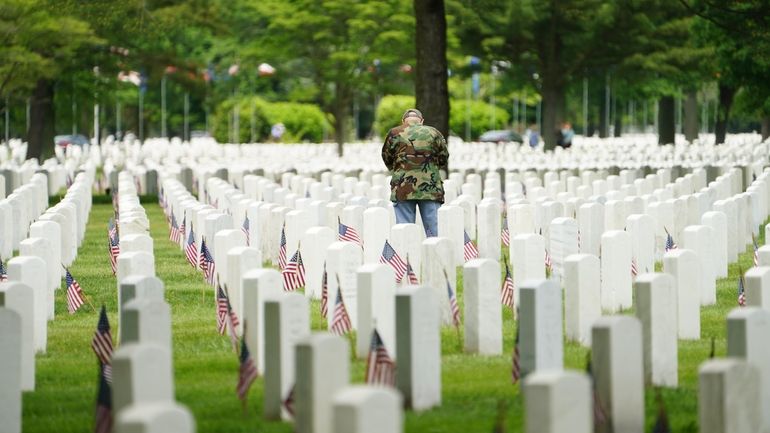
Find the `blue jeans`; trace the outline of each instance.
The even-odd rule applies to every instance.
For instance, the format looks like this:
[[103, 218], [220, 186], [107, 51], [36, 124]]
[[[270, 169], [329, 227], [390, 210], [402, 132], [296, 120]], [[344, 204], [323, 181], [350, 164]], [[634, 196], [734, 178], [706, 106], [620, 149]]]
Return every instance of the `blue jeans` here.
[[394, 207], [397, 223], [415, 223], [416, 217], [416, 207], [419, 206], [420, 213], [424, 228], [426, 233], [426, 237], [436, 237], [438, 232], [437, 223], [437, 210], [442, 204], [436, 201], [426, 200], [408, 200], [394, 202]]

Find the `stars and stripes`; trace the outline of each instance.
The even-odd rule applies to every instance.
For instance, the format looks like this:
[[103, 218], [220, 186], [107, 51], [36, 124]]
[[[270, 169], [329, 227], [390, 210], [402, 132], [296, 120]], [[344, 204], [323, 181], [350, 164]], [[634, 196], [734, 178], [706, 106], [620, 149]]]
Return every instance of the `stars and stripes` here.
[[448, 277], [447, 279], [447, 291], [449, 303], [450, 310], [452, 318], [453, 325], [458, 329], [460, 325], [460, 312], [456, 296], [454, 291], [451, 286]]
[[113, 352], [113, 340], [111, 334], [110, 327], [106, 311], [106, 307], [103, 305], [100, 312], [100, 315], [96, 330], [91, 345], [92, 349], [103, 367], [103, 373], [108, 383], [111, 383], [111, 360]]
[[408, 284], [412, 285], [416, 285], [420, 283], [419, 282], [417, 276], [412, 267], [410, 263], [408, 255], [407, 254], [406, 268], [406, 272], [407, 280]]
[[284, 290], [291, 292], [295, 291], [299, 288], [305, 286], [305, 269], [299, 249], [298, 249], [286, 265], [282, 272], [284, 283]]
[[180, 239], [179, 238], [179, 228], [175, 214], [172, 213], [171, 220], [171, 224], [169, 232], [169, 240], [173, 242], [178, 243]]
[[507, 213], [505, 213], [502, 220], [501, 239], [502, 243], [507, 247], [511, 246], [510, 245], [510, 233], [508, 228], [508, 224]]
[[70, 273], [69, 269], [65, 269], [66, 273], [65, 280], [67, 288], [66, 295], [67, 304], [69, 313], [73, 314], [84, 304], [83, 293], [79, 284]]
[[247, 398], [248, 392], [252, 384], [258, 376], [258, 372], [254, 361], [246, 344], [245, 337], [241, 339], [240, 362], [239, 377], [236, 389], [238, 398], [243, 401]]
[[215, 278], [216, 273], [216, 269], [214, 259], [205, 243], [205, 239], [202, 239], [199, 264], [201, 269], [204, 271], [204, 276], [207, 283], [213, 286]]
[[119, 236], [117, 228], [117, 223], [112, 217], [108, 224], [108, 249], [111, 268], [113, 275], [115, 275], [117, 270], [117, 259], [120, 252], [119, 240]]
[[634, 277], [638, 275], [638, 267], [637, 262], [635, 257], [632, 257], [631, 262], [631, 266], [630, 271], [631, 269], [631, 275]]
[[380, 259], [380, 263], [387, 264], [394, 270], [396, 282], [400, 283], [407, 270], [407, 265], [386, 239]]
[[367, 360], [366, 371], [366, 383], [370, 385], [377, 384], [391, 386], [395, 386], [396, 370], [396, 366], [394, 362], [390, 357], [386, 348], [378, 332], [375, 327], [372, 336], [370, 350]]
[[505, 306], [512, 308], [514, 307], [514, 286], [512, 276], [507, 261], [504, 256], [505, 270], [506, 274], [505, 275], [501, 291], [501, 303]]
[[244, 221], [241, 228], [245, 236], [246, 240], [246, 245], [250, 247], [250, 224], [249, 219], [247, 215], [245, 215]]
[[181, 224], [178, 229], [178, 233], [175, 238], [174, 243], [178, 244], [183, 240], [185, 239], [186, 227], [186, 217], [185, 215]]
[[229, 303], [227, 298], [221, 286], [217, 289], [217, 329], [220, 335], [224, 335], [227, 327], [228, 309]]
[[759, 246], [757, 241], [756, 238], [752, 232], [753, 253], [753, 264], [755, 267], [759, 266]]
[[678, 248], [677, 244], [675, 243], [673, 238], [666, 228], [664, 226], [664, 229], [666, 233], [665, 252], [667, 252]]
[[0, 258], [0, 282], [4, 282], [7, 281], [7, 272], [5, 266], [1, 257]]
[[464, 229], [464, 258], [465, 262], [477, 258], [479, 253], [477, 247], [476, 247], [466, 231]]
[[338, 283], [337, 295], [334, 308], [333, 317], [330, 328], [331, 332], [337, 335], [344, 335], [351, 331], [352, 327], [352, 324], [343, 300], [341, 287]]
[[338, 218], [338, 241], [353, 242], [362, 247], [362, 242], [359, 235], [355, 229], [342, 223]]
[[520, 358], [520, 347], [519, 349], [520, 341], [520, 322], [517, 326], [516, 334], [513, 351], [512, 358], [512, 383], [515, 384], [521, 379]]
[[737, 291], [738, 293], [737, 300], [739, 307], [746, 307], [745, 281], [742, 270], [740, 270], [740, 275], [738, 281], [738, 287]]
[[112, 404], [110, 380], [108, 380], [108, 365], [100, 364], [100, 369], [96, 407], [94, 433], [111, 433], [113, 422], [112, 409]]
[[285, 223], [282, 227], [281, 232], [279, 248], [278, 261], [279, 269], [282, 270], [286, 267], [286, 244], [285, 227]]
[[552, 258], [548, 250], [549, 249], [545, 249], [544, 263], [545, 267], [548, 272], [552, 272], [552, 267], [553, 265]]
[[188, 261], [194, 269], [198, 263], [198, 253], [196, 244], [195, 240], [195, 236], [193, 227], [191, 225], [189, 234], [187, 240], [185, 244], [185, 255]]
[[320, 307], [320, 311], [323, 318], [327, 318], [328, 310], [328, 276], [326, 268], [326, 262], [324, 262], [324, 267], [322, 279], [321, 296]]

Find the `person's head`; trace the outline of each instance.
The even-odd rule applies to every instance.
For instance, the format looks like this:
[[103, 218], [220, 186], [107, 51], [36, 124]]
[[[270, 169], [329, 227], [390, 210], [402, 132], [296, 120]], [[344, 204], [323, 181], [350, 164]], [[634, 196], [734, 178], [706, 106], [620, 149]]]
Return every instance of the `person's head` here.
[[423, 124], [423, 118], [422, 113], [418, 110], [414, 108], [410, 108], [403, 113], [402, 120], [402, 124]]

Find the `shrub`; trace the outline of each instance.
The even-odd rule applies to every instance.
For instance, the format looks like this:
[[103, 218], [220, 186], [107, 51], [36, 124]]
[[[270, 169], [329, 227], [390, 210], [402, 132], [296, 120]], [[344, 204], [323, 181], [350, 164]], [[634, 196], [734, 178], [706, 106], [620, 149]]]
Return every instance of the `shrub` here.
[[216, 108], [212, 121], [213, 135], [218, 142], [224, 143], [230, 141], [229, 130], [232, 120], [233, 107], [237, 105], [239, 112], [239, 136], [241, 144], [251, 141], [251, 131], [252, 105], [254, 109], [256, 141], [269, 141], [272, 125], [281, 122], [286, 127], [286, 131], [282, 137], [282, 142], [298, 142], [302, 141], [321, 142], [323, 138], [324, 129], [328, 127], [328, 123], [322, 110], [315, 105], [302, 103], [280, 102], [271, 103], [255, 96], [229, 98], [221, 102]]
[[402, 95], [389, 95], [382, 97], [375, 111], [375, 119], [373, 128], [376, 134], [384, 138], [389, 129], [398, 125], [401, 121], [401, 117], [406, 110], [410, 108], [414, 108], [415, 100], [414, 96]]
[[[491, 129], [504, 129], [509, 117], [507, 112], [502, 109], [480, 101], [472, 101], [470, 105], [471, 133], [472, 139], [476, 139], [484, 132]], [[452, 100], [450, 107], [450, 130], [453, 134], [465, 139], [466, 135], [467, 110], [468, 106], [467, 100]], [[495, 124], [492, 126], [492, 110], [495, 109]]]

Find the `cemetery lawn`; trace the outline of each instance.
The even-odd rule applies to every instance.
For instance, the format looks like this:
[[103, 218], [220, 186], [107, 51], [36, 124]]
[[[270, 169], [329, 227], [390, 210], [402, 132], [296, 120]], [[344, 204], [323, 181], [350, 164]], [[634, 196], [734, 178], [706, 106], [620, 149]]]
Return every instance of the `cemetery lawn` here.
[[[182, 251], [168, 240], [167, 226], [159, 206], [149, 202], [144, 205], [151, 222], [151, 234], [154, 240], [156, 274], [164, 283], [172, 315], [176, 398], [194, 413], [198, 432], [293, 432], [289, 423], [263, 421], [262, 414], [262, 378], [252, 386], [245, 415], [235, 392], [239, 365], [228, 338], [217, 333], [213, 290], [205, 285], [200, 274], [189, 266]], [[440, 407], [420, 414], [406, 412], [405, 432], [523, 432], [523, 405], [519, 385], [511, 385], [511, 356], [515, 335], [515, 325], [509, 311], [504, 311], [504, 351], [502, 356], [485, 357], [463, 354], [456, 330], [448, 327], [442, 330], [442, 403]], [[58, 433], [92, 431], [98, 378], [97, 363], [90, 344], [98, 319], [98, 311], [87, 304], [72, 316], [67, 313], [64, 289], [56, 293], [56, 319], [48, 325], [48, 353], [37, 356], [36, 390], [23, 396], [23, 432]], [[724, 356], [726, 352], [726, 316], [737, 304], [736, 284], [740, 266], [744, 271], [751, 266], [752, 256], [748, 248], [737, 263], [729, 266], [729, 278], [717, 280], [717, 305], [701, 308], [702, 340], [679, 342], [679, 388], [661, 390], [673, 432], [698, 432], [697, 409], [698, 366], [709, 357], [713, 337], [716, 356]], [[106, 224], [113, 211], [109, 204], [94, 204], [87, 228], [86, 237], [71, 271], [96, 309], [106, 304], [115, 340], [117, 320], [116, 283], [109, 266], [107, 251]], [[585, 370], [588, 350], [568, 341], [564, 346], [566, 368]], [[646, 394], [647, 431], [651, 431], [658, 409], [655, 389], [648, 388]], [[365, 360], [352, 360], [350, 382], [363, 383]], [[324, 329], [317, 300], [311, 303], [312, 325], [315, 330]], [[462, 310], [462, 285], [459, 281], [458, 298]], [[504, 423], [504, 429], [495, 429], [497, 422]]]

